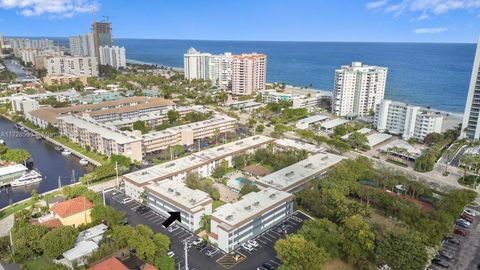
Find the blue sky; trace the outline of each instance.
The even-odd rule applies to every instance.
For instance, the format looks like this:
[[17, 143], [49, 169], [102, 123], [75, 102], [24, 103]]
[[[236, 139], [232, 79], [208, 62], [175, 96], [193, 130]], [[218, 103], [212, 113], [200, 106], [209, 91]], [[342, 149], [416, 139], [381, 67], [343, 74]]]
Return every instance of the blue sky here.
[[99, 21], [106, 15], [112, 20], [115, 38], [189, 39], [228, 40], [271, 40], [294, 41], [339, 41], [426, 42], [475, 42], [479, 34], [480, 18], [480, 0], [240, 0], [38, 0], [0, 0], [0, 32], [7, 36], [67, 36], [88, 32], [93, 17], [91, 10], [95, 7]]

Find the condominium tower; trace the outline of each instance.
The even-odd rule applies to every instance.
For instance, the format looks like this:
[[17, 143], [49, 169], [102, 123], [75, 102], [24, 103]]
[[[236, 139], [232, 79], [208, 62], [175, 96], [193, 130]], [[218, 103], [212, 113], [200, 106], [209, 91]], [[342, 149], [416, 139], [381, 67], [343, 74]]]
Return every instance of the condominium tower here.
[[117, 69], [120, 68], [126, 67], [126, 60], [125, 49], [124, 47], [112, 46], [101, 46], [99, 50], [100, 54], [99, 56], [101, 65], [108, 65], [113, 67]]
[[461, 137], [466, 138], [472, 139], [476, 140], [480, 138], [480, 123], [479, 119], [480, 107], [480, 43], [480, 39], [477, 43], [476, 54], [474, 60], [471, 77], [467, 98], [463, 120], [461, 132]]
[[64, 56], [62, 57], [53, 57], [44, 59], [44, 65], [47, 69], [48, 75], [62, 75], [67, 74], [74, 75], [78, 75], [90, 77], [98, 77], [97, 59], [93, 57], [70, 57]]
[[233, 57], [231, 53], [226, 52], [226, 53], [218, 55], [211, 55], [209, 63], [209, 72], [210, 80], [216, 85], [222, 89], [226, 90], [231, 88], [232, 72], [232, 67]]
[[266, 62], [267, 58], [265, 54], [251, 53], [253, 54], [246, 54], [236, 55], [233, 57], [232, 68], [232, 84], [230, 92], [234, 95], [250, 95], [256, 91], [260, 91], [265, 89], [266, 81]]
[[375, 110], [376, 106], [383, 100], [385, 89], [388, 69], [386, 67], [372, 66], [365, 65], [360, 62], [353, 62], [351, 66], [345, 65], [335, 71], [335, 76], [332, 106], [332, 111], [335, 115], [344, 116], [350, 113], [354, 113], [360, 116], [364, 116], [368, 115]]
[[96, 56], [95, 51], [95, 46], [94, 37], [93, 33], [87, 33], [87, 34], [76, 36], [69, 37], [69, 41], [70, 51], [72, 55], [77, 56], [87, 56], [94, 57]]
[[101, 46], [112, 46], [113, 44], [112, 31], [112, 24], [109, 22], [94, 22], [92, 26], [92, 27], [95, 49], [96, 56], [99, 57], [100, 53], [99, 51]]
[[210, 80], [209, 73], [209, 68], [211, 53], [205, 53], [199, 52], [193, 48], [190, 48], [184, 55], [184, 75], [185, 79], [190, 80], [197, 79]]

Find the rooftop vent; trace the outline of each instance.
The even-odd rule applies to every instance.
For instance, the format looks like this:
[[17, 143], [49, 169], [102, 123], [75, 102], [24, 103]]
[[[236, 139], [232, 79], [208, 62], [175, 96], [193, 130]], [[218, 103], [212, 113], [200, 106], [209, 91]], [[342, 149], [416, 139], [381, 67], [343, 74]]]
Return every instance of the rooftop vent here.
[[312, 168], [313, 166], [313, 164], [311, 163], [306, 164], [304, 167], [307, 168]]
[[180, 192], [176, 191], [175, 194], [176, 196], [180, 196], [182, 194]]
[[253, 203], [254, 206], [258, 206], [260, 203], [261, 202], [257, 201]]
[[248, 211], [251, 210], [251, 206], [250, 205], [245, 207], [243, 208]]
[[233, 219], [233, 215], [228, 215], [226, 218], [226, 220], [232, 220]]
[[322, 160], [324, 160], [328, 159], [328, 156], [325, 156], [320, 159]]
[[173, 192], [175, 191], [171, 188], [168, 188], [168, 192]]
[[224, 147], [221, 147], [216, 150], [218, 151], [220, 151], [224, 150]]
[[240, 141], [234, 144], [239, 145], [240, 145], [244, 143], [243, 141]]
[[261, 137], [258, 136], [256, 136], [251, 139], [253, 140], [257, 140]]
[[165, 167], [167, 168], [175, 166], [175, 163], [170, 163], [172, 164], [167, 164]]
[[294, 171], [291, 171], [287, 173], [284, 175], [287, 177], [293, 177], [295, 175]]
[[274, 199], [276, 197], [276, 193], [273, 193], [269, 195], [269, 198]]
[[193, 199], [191, 199], [188, 201], [192, 204], [195, 204], [196, 202], [196, 200], [192, 198]]
[[147, 171], [143, 171], [142, 170], [141, 175], [147, 175], [150, 173]]

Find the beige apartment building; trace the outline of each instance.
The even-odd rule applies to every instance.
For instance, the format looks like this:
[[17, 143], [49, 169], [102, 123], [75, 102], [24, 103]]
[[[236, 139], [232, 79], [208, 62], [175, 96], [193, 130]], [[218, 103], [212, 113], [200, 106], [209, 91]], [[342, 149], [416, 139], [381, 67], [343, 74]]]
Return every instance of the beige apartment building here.
[[53, 85], [61, 85], [71, 83], [69, 82], [80, 81], [85, 87], [88, 83], [87, 80], [87, 76], [79, 75], [64, 74], [62, 75], [48, 75], [43, 78], [43, 80], [44, 84], [48, 86]]
[[80, 76], [94, 77], [98, 77], [98, 63], [95, 57], [66, 56], [65, 56], [56, 56], [58, 57], [44, 58], [44, 65], [47, 70], [48, 75], [61, 75], [68, 74]]
[[256, 91], [265, 90], [266, 78], [266, 66], [267, 56], [264, 54], [251, 53], [253, 54], [245, 54], [237, 55], [233, 56], [232, 69], [232, 80], [231, 93], [234, 95], [250, 95]]
[[119, 131], [90, 119], [81, 117], [76, 115], [58, 117], [58, 126], [60, 135], [68, 137], [72, 141], [83, 147], [110, 157], [113, 155], [122, 155], [130, 158], [135, 161], [141, 161], [143, 156], [142, 151], [142, 141], [140, 137], [130, 133]]

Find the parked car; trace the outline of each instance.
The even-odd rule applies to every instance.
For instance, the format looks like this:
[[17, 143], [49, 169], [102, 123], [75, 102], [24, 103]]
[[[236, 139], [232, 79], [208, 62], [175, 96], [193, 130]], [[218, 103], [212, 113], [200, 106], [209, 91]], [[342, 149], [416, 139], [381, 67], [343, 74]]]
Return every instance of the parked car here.
[[467, 234], [467, 233], [464, 229], [457, 227], [454, 229], [454, 233], [461, 236], [465, 237]]
[[208, 247], [208, 243], [207, 242], [203, 242], [201, 243], [197, 245], [196, 244], [196, 249], [200, 250], [206, 247], [207, 245]]
[[469, 209], [464, 209], [464, 211], [463, 212], [471, 216], [475, 217], [476, 215], [476, 214], [473, 210]]
[[440, 257], [442, 257], [448, 260], [449, 261], [455, 258], [454, 254], [451, 253], [444, 250], [441, 250], [439, 253]]
[[259, 246], [258, 242], [257, 242], [254, 240], [248, 240], [247, 243], [253, 247], [258, 247]]
[[196, 246], [202, 243], [203, 241], [203, 239], [198, 238], [194, 240], [193, 239], [192, 244]]
[[447, 239], [447, 243], [453, 244], [454, 245], [458, 245], [456, 246], [460, 245], [460, 240], [455, 238], [449, 238], [451, 239]]
[[263, 263], [262, 266], [263, 267], [267, 269], [268, 270], [275, 270], [275, 267], [269, 263]]
[[174, 257], [175, 255], [176, 254], [172, 251], [169, 251], [167, 254], [168, 257]]
[[151, 209], [149, 207], [142, 205], [143, 206], [139, 206], [136, 210], [137, 213], [143, 214], [149, 212]]
[[247, 243], [243, 243], [242, 246], [245, 250], [249, 251], [253, 251], [254, 248], [249, 244]]
[[132, 201], [132, 199], [130, 198], [125, 198], [120, 202], [123, 204], [127, 204], [127, 203]]
[[458, 226], [462, 227], [463, 228], [468, 228], [469, 226], [469, 225], [461, 220], [457, 220], [455, 224]]
[[433, 264], [439, 266], [443, 268], [449, 268], [450, 266], [451, 265], [447, 262], [443, 260], [437, 258], [433, 258], [432, 261]]
[[471, 225], [471, 222], [468, 221], [464, 219], [458, 219], [463, 222], [469, 226]]
[[470, 216], [466, 214], [462, 214], [460, 217], [465, 220], [471, 223], [474, 221], [473, 217]]

